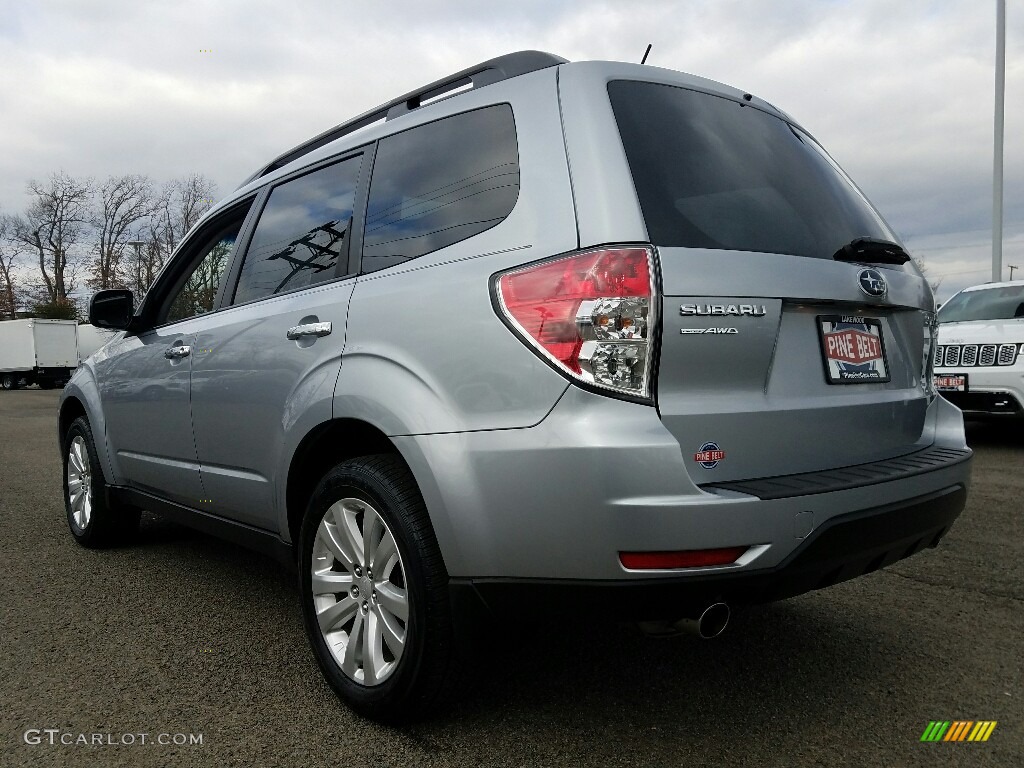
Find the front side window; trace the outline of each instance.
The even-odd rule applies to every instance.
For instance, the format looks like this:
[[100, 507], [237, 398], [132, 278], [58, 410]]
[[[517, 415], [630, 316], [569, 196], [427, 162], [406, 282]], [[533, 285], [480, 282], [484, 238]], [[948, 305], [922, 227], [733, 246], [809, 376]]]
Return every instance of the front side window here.
[[386, 138], [379, 143], [371, 183], [363, 242], [362, 271], [371, 272], [408, 261], [471, 237], [499, 224], [513, 210], [520, 189], [517, 139], [511, 106], [502, 104], [448, 117]]
[[892, 241], [896, 238], [867, 201], [810, 136], [776, 116], [729, 99], [674, 86], [637, 81], [616, 80], [608, 84], [609, 96], [651, 241], [656, 245], [788, 254], [829, 259], [852, 239], [866, 237]]
[[244, 219], [240, 216], [218, 232], [195, 256], [194, 266], [169, 303], [169, 307], [164, 322], [168, 323], [183, 320], [212, 311], [225, 270]]
[[307, 286], [335, 277], [339, 262], [345, 268], [348, 255], [348, 242], [355, 195], [362, 159], [359, 155], [288, 181], [274, 188], [260, 216], [242, 266], [234, 298], [236, 304]]

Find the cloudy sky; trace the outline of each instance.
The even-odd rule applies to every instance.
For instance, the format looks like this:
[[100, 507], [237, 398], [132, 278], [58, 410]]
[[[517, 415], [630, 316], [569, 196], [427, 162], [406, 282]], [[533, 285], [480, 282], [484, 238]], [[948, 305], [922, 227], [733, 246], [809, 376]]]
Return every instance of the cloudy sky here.
[[[649, 63], [717, 79], [753, 93], [784, 109], [809, 129], [850, 173], [936, 278], [941, 277], [940, 300], [961, 287], [990, 279], [995, 25], [995, 0], [676, 0], [470, 2], [421, 0], [183, 0], [162, 4], [107, 0], [0, 0], [0, 212], [19, 213], [26, 207], [25, 182], [58, 171], [101, 179], [111, 174], [144, 173], [160, 180], [202, 171], [226, 194], [261, 164], [304, 139], [399, 94], [477, 62], [514, 50], [536, 48], [574, 60], [601, 59], [639, 61], [648, 42], [654, 43]], [[1009, 0], [1007, 35], [1005, 264], [1024, 265], [1024, 2]]]

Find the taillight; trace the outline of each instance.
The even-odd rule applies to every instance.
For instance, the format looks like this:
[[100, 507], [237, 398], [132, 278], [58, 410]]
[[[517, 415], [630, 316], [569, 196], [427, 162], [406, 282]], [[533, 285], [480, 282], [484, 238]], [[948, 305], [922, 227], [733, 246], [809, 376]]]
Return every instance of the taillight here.
[[560, 370], [580, 381], [605, 389], [649, 399], [654, 318], [653, 253], [648, 247], [620, 247], [588, 251], [502, 273], [495, 282], [498, 304], [509, 321], [535, 349]]
[[934, 388], [934, 380], [933, 371], [937, 356], [936, 348], [938, 333], [938, 326], [936, 312], [923, 311], [924, 329], [923, 351], [921, 371], [921, 387], [930, 396], [934, 396], [938, 393]]

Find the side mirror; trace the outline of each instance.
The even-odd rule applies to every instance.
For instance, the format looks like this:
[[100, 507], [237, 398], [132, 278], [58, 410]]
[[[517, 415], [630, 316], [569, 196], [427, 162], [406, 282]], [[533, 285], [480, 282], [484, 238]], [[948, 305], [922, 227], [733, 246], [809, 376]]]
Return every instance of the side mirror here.
[[90, 323], [97, 327], [118, 330], [124, 330], [129, 326], [134, 314], [134, 300], [132, 292], [126, 289], [109, 289], [98, 291], [91, 299], [88, 316]]

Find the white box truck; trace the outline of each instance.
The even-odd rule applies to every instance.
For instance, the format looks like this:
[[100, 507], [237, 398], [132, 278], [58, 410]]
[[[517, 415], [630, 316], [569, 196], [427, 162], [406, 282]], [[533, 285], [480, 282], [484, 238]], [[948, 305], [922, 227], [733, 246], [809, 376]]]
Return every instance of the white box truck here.
[[80, 324], [78, 327], [78, 355], [79, 363], [87, 358], [104, 345], [118, 333], [118, 331], [98, 328], [90, 324]]
[[0, 389], [9, 390], [36, 383], [46, 390], [65, 384], [79, 363], [78, 334], [78, 322], [71, 320], [54, 320], [34, 318], [30, 319], [0, 321]]

